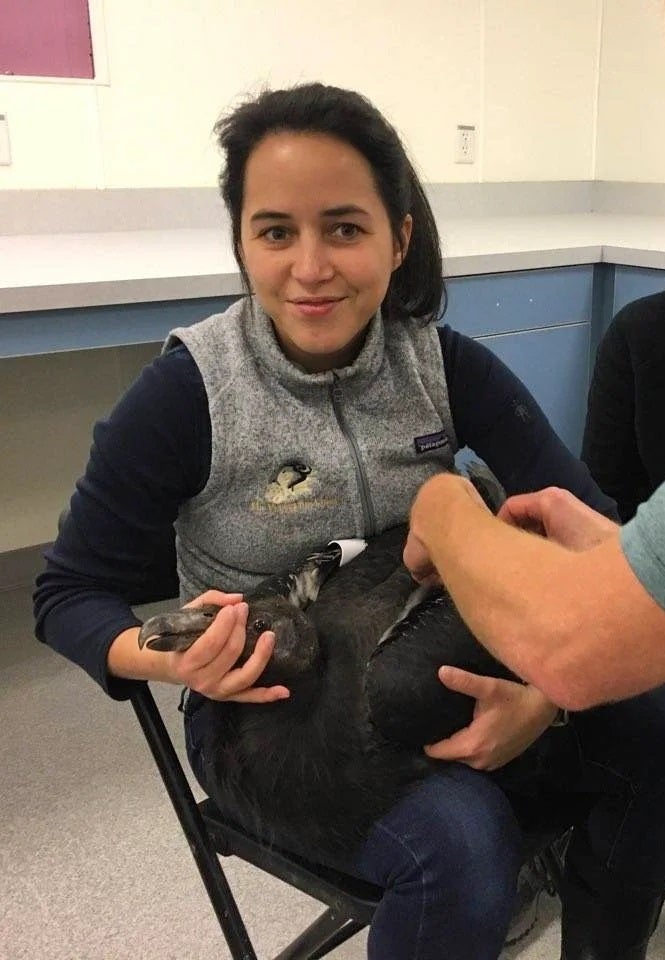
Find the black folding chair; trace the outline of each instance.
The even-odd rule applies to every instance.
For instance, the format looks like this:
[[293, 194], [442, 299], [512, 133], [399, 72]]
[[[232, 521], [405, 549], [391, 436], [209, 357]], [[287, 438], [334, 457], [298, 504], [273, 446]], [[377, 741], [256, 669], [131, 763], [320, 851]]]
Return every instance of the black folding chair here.
[[[197, 804], [169, 735], [147, 683], [138, 681], [134, 684], [131, 701], [198, 867], [233, 960], [258, 960], [218, 857], [235, 855], [327, 905], [327, 909], [273, 960], [319, 960], [369, 924], [382, 895], [382, 889], [324, 866], [307, 861], [293, 854], [263, 843], [222, 818], [214, 803], [209, 798]], [[528, 835], [525, 856], [541, 874], [551, 894], [560, 891], [562, 873], [561, 838], [569, 824], [560, 821], [544, 830], [539, 829]]]

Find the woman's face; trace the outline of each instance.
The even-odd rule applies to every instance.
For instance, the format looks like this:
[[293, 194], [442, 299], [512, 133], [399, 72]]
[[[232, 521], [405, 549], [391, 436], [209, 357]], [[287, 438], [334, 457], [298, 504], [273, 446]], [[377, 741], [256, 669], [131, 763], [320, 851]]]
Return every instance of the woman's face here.
[[[384, 298], [392, 272], [401, 264], [402, 256], [391, 230], [387, 212], [374, 184], [371, 169], [364, 157], [350, 145], [327, 135], [283, 132], [269, 135], [251, 152], [246, 166], [241, 221], [241, 253], [256, 296], [274, 324], [276, 334], [285, 355], [311, 373], [351, 364], [362, 346], [365, 329]], [[402, 230], [405, 251], [411, 234], [411, 218], [407, 215]]]

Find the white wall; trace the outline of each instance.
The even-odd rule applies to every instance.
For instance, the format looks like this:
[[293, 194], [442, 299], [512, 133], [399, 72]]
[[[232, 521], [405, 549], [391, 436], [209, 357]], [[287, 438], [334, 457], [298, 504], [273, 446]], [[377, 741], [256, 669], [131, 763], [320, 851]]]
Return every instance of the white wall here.
[[[217, 114], [263, 84], [279, 85], [315, 78], [361, 89], [393, 120], [406, 140], [425, 179], [434, 182], [571, 179], [665, 180], [665, 125], [662, 121], [665, 84], [665, 0], [436, 0], [338, 0], [324, 11], [310, 0], [198, 0], [185, 4], [175, 0], [147, 4], [126, 0], [91, 0], [97, 13], [98, 60], [107, 83], [0, 79], [0, 113], [8, 113], [14, 164], [0, 168], [0, 189], [209, 186], [215, 182], [219, 160], [210, 133]], [[473, 167], [454, 164], [454, 131], [458, 122], [479, 126], [479, 159]]]
[[604, 17], [600, 71], [596, 178], [602, 180], [665, 182], [665, 0], [604, 0]]
[[602, 7], [602, 0], [509, 0], [485, 0], [484, 97], [484, 148], [483, 179], [489, 181], [516, 180], [584, 180], [593, 178], [593, 162], [599, 41]]
[[[340, 0], [325, 7], [313, 0], [169, 0], [159, 3], [106, 0], [99, 36], [106, 50], [108, 84], [0, 80], [0, 111], [9, 115], [14, 164], [0, 169], [0, 189], [214, 185], [219, 160], [209, 132], [218, 114], [247, 91], [316, 78], [362, 90], [392, 119], [404, 137], [426, 181], [589, 179], [593, 176], [594, 121], [601, 0], [396, 0]], [[474, 166], [454, 164], [454, 136], [457, 123], [476, 123], [480, 136], [480, 159]]]

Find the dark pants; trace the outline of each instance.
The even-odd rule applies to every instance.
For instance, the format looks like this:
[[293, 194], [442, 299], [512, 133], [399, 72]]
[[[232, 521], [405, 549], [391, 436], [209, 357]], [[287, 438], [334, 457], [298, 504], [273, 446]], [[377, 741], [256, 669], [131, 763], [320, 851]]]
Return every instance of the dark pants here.
[[[537, 819], [541, 809], [555, 810], [574, 801], [576, 823], [568, 850], [567, 866], [603, 899], [665, 891], [665, 689], [573, 716], [567, 727], [550, 729], [524, 755], [494, 774], [479, 773], [461, 764], [445, 764], [376, 823], [364, 844], [344, 867], [351, 873], [386, 888], [370, 930], [368, 948], [371, 960], [496, 960], [510, 922], [523, 844], [522, 826]], [[201, 753], [202, 719], [186, 715], [186, 735], [190, 763], [205, 790], [205, 763]]]

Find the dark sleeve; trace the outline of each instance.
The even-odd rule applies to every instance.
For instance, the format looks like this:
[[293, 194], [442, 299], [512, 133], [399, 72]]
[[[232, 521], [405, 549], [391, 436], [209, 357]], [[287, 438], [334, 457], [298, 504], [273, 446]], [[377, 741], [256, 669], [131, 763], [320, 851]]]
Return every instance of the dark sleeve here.
[[200, 374], [186, 348], [181, 345], [147, 366], [107, 419], [95, 424], [89, 462], [70, 501], [70, 510], [54, 545], [46, 551], [46, 568], [37, 579], [34, 601], [37, 637], [86, 670], [114, 699], [127, 698], [129, 684], [108, 674], [106, 661], [109, 647], [120, 631], [141, 624], [129, 606], [178, 595], [173, 524], [180, 504], [204, 488], [210, 465], [210, 422], [206, 396]]
[[469, 447], [485, 461], [503, 485], [508, 495], [538, 490], [553, 485], [568, 489], [581, 500], [600, 512], [615, 519], [617, 515], [614, 502], [601, 491], [582, 462], [573, 456], [554, 431], [544, 414], [526, 387], [499, 358], [481, 343], [454, 331], [447, 325], [439, 329], [452, 416], [459, 445]]
[[624, 320], [629, 318], [630, 311], [625, 309], [617, 314], [602, 339], [597, 352], [589, 393], [582, 456], [596, 482], [610, 496], [616, 500], [621, 520], [626, 522], [633, 517], [639, 504], [648, 498], [652, 491], [647, 473], [640, 455], [636, 426], [636, 393], [635, 374], [629, 345], [624, 328]]

